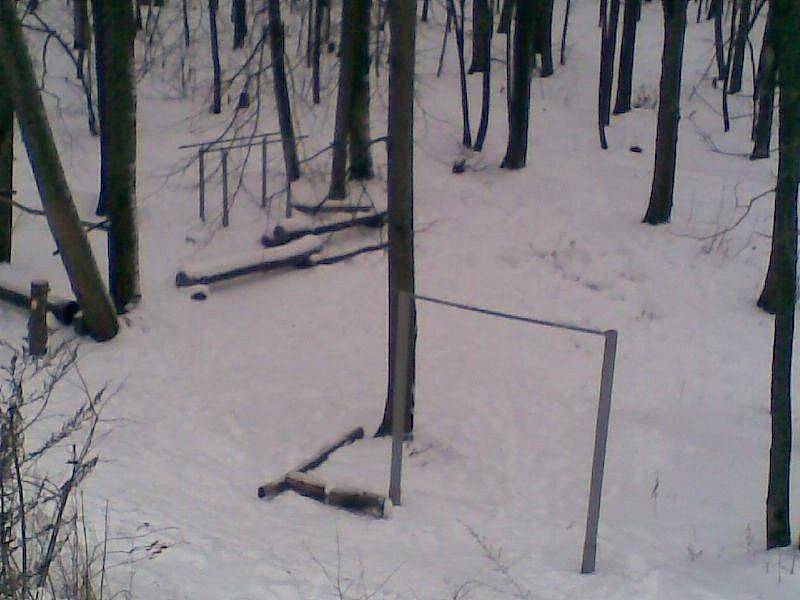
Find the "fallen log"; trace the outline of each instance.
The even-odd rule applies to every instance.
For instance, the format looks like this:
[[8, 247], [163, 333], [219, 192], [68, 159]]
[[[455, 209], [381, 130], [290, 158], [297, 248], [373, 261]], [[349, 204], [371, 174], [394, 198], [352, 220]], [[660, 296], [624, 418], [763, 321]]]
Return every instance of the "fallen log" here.
[[327, 494], [327, 492], [325, 484], [307, 473], [293, 472], [286, 475], [285, 480], [288, 489], [290, 489], [302, 495], [324, 502]]
[[320, 235], [339, 231], [356, 226], [379, 228], [383, 226], [386, 220], [386, 211], [363, 216], [350, 217], [318, 225], [313, 227], [302, 221], [298, 222], [290, 221], [276, 225], [262, 236], [261, 241], [262, 245], [267, 248], [285, 244], [290, 241], [308, 235]]
[[350, 444], [359, 439], [363, 438], [364, 434], [363, 428], [357, 427], [340, 438], [336, 441], [322, 448], [308, 459], [289, 471], [285, 475], [280, 478], [267, 483], [258, 488], [258, 497], [268, 499], [276, 496], [286, 490], [290, 489], [287, 479], [289, 475], [307, 472], [314, 469], [323, 463], [333, 452], [342, 447]]
[[343, 488], [332, 488], [326, 489], [326, 502], [331, 505], [336, 506], [350, 510], [370, 513], [382, 518], [388, 518], [391, 512], [392, 504], [391, 500], [385, 496], [366, 491], [353, 488]]
[[[27, 311], [30, 309], [31, 300], [29, 292], [25, 285], [20, 286], [18, 282], [12, 282], [4, 281], [0, 283], [0, 300], [4, 301]], [[59, 297], [54, 295], [48, 297], [47, 310], [60, 322], [67, 325], [72, 323], [76, 314], [80, 311], [80, 307], [76, 301]]]
[[322, 249], [322, 239], [312, 235], [307, 235], [298, 239], [279, 247], [244, 253], [227, 258], [211, 262], [199, 263], [189, 267], [185, 267], [176, 274], [175, 282], [177, 287], [186, 287], [201, 284], [208, 284], [257, 272], [267, 271], [285, 267], [298, 266], [308, 261], [312, 255]]

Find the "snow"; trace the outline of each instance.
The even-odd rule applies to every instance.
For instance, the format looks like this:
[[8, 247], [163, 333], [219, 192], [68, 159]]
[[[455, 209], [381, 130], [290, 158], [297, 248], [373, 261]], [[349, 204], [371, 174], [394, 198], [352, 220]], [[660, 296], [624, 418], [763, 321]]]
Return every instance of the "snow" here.
[[[671, 224], [656, 228], [641, 224], [649, 192], [656, 111], [644, 108], [611, 120], [608, 151], [600, 151], [596, 131], [597, 3], [572, 2], [567, 63], [551, 78], [534, 80], [528, 167], [515, 173], [499, 169], [506, 137], [502, 67], [493, 79], [493, 112], [484, 153], [469, 153], [466, 173], [452, 175], [451, 163], [462, 154], [457, 62], [451, 38], [442, 78], [434, 77], [445, 10], [434, 2], [431, 23], [418, 25], [415, 203], [417, 289], [421, 294], [593, 329], [620, 331], [595, 575], [579, 575], [602, 353], [600, 338], [516, 323], [419, 301], [415, 432], [403, 464], [403, 501], [386, 520], [360, 516], [288, 492], [268, 502], [257, 498], [256, 487], [281, 475], [316, 448], [358, 425], [374, 431], [382, 415], [386, 381], [386, 257], [377, 252], [331, 266], [278, 272], [232, 282], [203, 302], [192, 302], [173, 282], [180, 265], [221, 261], [256, 248], [268, 218], [260, 208], [260, 164], [253, 158], [231, 212], [231, 227], [220, 228], [213, 164], [207, 164], [209, 222], [197, 221], [196, 170], [177, 143], [213, 140], [223, 129], [238, 94], [220, 117], [208, 114], [209, 57], [201, 38], [208, 26], [205, 13], [193, 8], [193, 76], [181, 98], [175, 52], [155, 53], [139, 87], [139, 214], [143, 301], [121, 320], [121, 334], [103, 345], [80, 339], [80, 367], [90, 387], [120, 386], [105, 412], [99, 466], [84, 489], [95, 537], [102, 535], [105, 501], [110, 503], [111, 564], [125, 562], [131, 534], [167, 546], [157, 557], [110, 569], [110, 586], [147, 599], [365, 598], [734, 599], [799, 597], [798, 550], [763, 551], [768, 442], [772, 319], [754, 307], [768, 261], [772, 198], [761, 198], [738, 226], [725, 232], [745, 211], [748, 200], [774, 184], [776, 160], [754, 162], [713, 151], [708, 141], [735, 155], [749, 152], [749, 74], [743, 95], [731, 98], [733, 130], [722, 134], [718, 92], [704, 73], [713, 56], [711, 24], [689, 22], [675, 207]], [[64, 164], [84, 220], [93, 216], [98, 142], [87, 134], [81, 99], [72, 82], [54, 74], [72, 72], [52, 49], [46, 85], [61, 98], [46, 95]], [[338, 451], [314, 473], [329, 485], [386, 493], [391, 442], [368, 437]], [[323, 105], [311, 105], [308, 73], [289, 38], [296, 89], [301, 156], [310, 156], [332, 140], [336, 69], [333, 55], [324, 56]], [[47, 275], [54, 290], [69, 289], [43, 218], [17, 212], [13, 270]], [[634, 86], [657, 95], [661, 36], [661, 6], [644, 3]], [[325, 197], [329, 154], [305, 163], [303, 197]], [[376, 180], [362, 188], [351, 183], [351, 194], [385, 203], [385, 151], [375, 144]], [[372, 136], [385, 132], [386, 69], [373, 82]], [[35, 186], [17, 140], [17, 200], [35, 206]], [[24, 339], [25, 314], [0, 304], [4, 340]], [[164, 48], [181, 36], [176, 4], [166, 3]], [[229, 53], [230, 23], [220, 17], [224, 68], [232, 72], [242, 57]], [[282, 160], [272, 152], [270, 191], [282, 187]], [[101, 270], [105, 271], [105, 235], [89, 233]], [[260, 131], [278, 129], [267, 92]], [[62, 4], [46, 3], [41, 10], [66, 24], [71, 18]], [[472, 78], [473, 123], [477, 123], [480, 81]], [[297, 35], [300, 16], [288, 18], [287, 33]], [[799, 484], [796, 457], [792, 477], [795, 508]], [[555, 22], [561, 24], [564, 2], [557, 2]], [[800, 527], [797, 510], [792, 518], [794, 540]], [[268, 211], [275, 220], [284, 195]], [[65, 327], [56, 336], [76, 337]]]

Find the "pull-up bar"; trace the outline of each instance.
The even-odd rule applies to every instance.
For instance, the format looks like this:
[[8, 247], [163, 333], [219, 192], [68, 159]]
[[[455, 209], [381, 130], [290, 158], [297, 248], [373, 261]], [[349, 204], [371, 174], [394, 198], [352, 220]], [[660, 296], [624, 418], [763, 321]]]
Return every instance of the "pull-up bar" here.
[[[514, 321], [604, 337], [604, 347], [590, 485], [585, 537], [582, 560], [581, 573], [589, 574], [595, 571], [598, 529], [602, 487], [608, 434], [611, 400], [618, 335], [617, 330], [600, 330], [562, 322], [544, 320], [451, 301], [418, 294], [400, 292], [398, 304], [399, 328], [404, 332], [410, 325], [411, 301], [415, 299], [456, 309]], [[396, 385], [406, 381], [406, 373], [408, 368], [409, 352], [407, 336], [399, 335], [399, 346], [396, 350], [395, 379], [395, 393], [393, 399], [393, 437], [390, 488], [390, 496], [395, 504], [399, 504], [400, 494], [400, 478], [402, 459], [402, 438], [404, 434], [404, 423], [406, 394], [404, 385]]]

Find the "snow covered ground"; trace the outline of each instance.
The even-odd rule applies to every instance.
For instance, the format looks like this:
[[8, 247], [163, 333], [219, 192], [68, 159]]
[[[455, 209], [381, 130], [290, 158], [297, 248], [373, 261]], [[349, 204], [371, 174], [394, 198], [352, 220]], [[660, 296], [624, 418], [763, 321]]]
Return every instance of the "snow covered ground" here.
[[[737, 155], [749, 153], [749, 76], [742, 97], [731, 98], [733, 130], [722, 134], [718, 92], [710, 84], [712, 26], [691, 20], [688, 32], [675, 208], [671, 225], [655, 228], [641, 224], [649, 192], [656, 112], [646, 107], [612, 120], [607, 151], [600, 150], [596, 132], [596, 87], [599, 38], [596, 2], [573, 1], [567, 60], [551, 79], [534, 79], [528, 167], [515, 173], [497, 168], [505, 150], [504, 80], [500, 63], [494, 76], [492, 118], [485, 151], [469, 157], [467, 172], [454, 176], [449, 167], [462, 154], [457, 62], [451, 43], [441, 79], [435, 77], [444, 11], [434, 2], [432, 21], [418, 28], [415, 198], [417, 290], [424, 295], [620, 333], [595, 575], [579, 575], [602, 350], [602, 340], [419, 303], [416, 429], [404, 463], [403, 502], [386, 521], [347, 512], [289, 493], [265, 503], [255, 490], [356, 425], [374, 431], [382, 415], [386, 374], [386, 256], [376, 251], [333, 266], [258, 275], [213, 287], [207, 301], [195, 302], [173, 282], [180, 265], [256, 250], [268, 219], [259, 206], [258, 160], [251, 163], [226, 230], [197, 218], [196, 165], [181, 169], [192, 153], [176, 146], [215, 138], [227, 121], [238, 92], [219, 118], [207, 114], [208, 74], [202, 41], [194, 61], [194, 91], [180, 99], [174, 69], [176, 54], [156, 55], [139, 88], [139, 202], [143, 302], [122, 320], [121, 334], [104, 345], [81, 339], [81, 370], [94, 388], [108, 381], [119, 390], [106, 409], [98, 468], [86, 486], [85, 501], [99, 537], [108, 499], [111, 538], [134, 535], [167, 547], [154, 558], [111, 569], [111, 586], [145, 599], [280, 599], [367, 598], [408, 599], [785, 599], [800, 595], [798, 550], [764, 551], [764, 508], [769, 440], [769, 376], [773, 320], [754, 307], [768, 260], [772, 199], [765, 196], [731, 232], [750, 198], [773, 186], [776, 160], [751, 163]], [[67, 172], [85, 218], [93, 215], [98, 141], [87, 135], [79, 94], [56, 73], [54, 57], [47, 85], [61, 94], [61, 109], [47, 96]], [[387, 492], [390, 442], [368, 438], [341, 450], [315, 472], [326, 481]], [[330, 143], [335, 98], [333, 57], [327, 57], [322, 106], [312, 106], [302, 59], [293, 55], [296, 107], [304, 157]], [[1, 270], [48, 275], [55, 290], [69, 290], [43, 218], [17, 214], [14, 264]], [[634, 86], [657, 97], [661, 35], [660, 4], [644, 4]], [[26, 314], [2, 305], [2, 338], [18, 343], [23, 338]], [[327, 153], [305, 165], [309, 181], [302, 192], [324, 194]], [[379, 178], [366, 189], [376, 206], [385, 207], [385, 151], [374, 146]], [[18, 143], [18, 199], [35, 206], [35, 189]], [[385, 67], [373, 103], [373, 137], [385, 131]], [[379, 242], [377, 232], [338, 234], [341, 245]], [[167, 41], [181, 34], [170, 2], [161, 23]], [[267, 81], [261, 131], [276, 130]], [[220, 18], [226, 69], [241, 58], [229, 54], [229, 22]], [[220, 213], [218, 176], [209, 186], [210, 216]], [[274, 151], [269, 189], [280, 189], [282, 164]], [[112, 563], [124, 561], [131, 541], [117, 541]], [[208, 27], [198, 8], [191, 14], [198, 39]], [[102, 232], [89, 234], [101, 263], [105, 252]], [[473, 125], [478, 121], [480, 82], [474, 80]], [[283, 212], [282, 196], [275, 197], [270, 219]], [[66, 20], [60, 2], [46, 9]], [[800, 486], [795, 458], [794, 507]], [[557, 2], [556, 23], [561, 24], [564, 2]]]

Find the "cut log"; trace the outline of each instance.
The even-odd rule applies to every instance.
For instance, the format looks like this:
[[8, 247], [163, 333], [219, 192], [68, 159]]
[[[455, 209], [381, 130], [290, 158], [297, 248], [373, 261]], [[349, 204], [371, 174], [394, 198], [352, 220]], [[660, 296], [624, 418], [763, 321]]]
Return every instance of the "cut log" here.
[[382, 518], [386, 518], [390, 515], [392, 504], [391, 500], [385, 496], [366, 491], [353, 488], [332, 488], [327, 490], [326, 499], [328, 504], [351, 510], [370, 513]]
[[292, 222], [282, 223], [277, 225], [262, 236], [261, 242], [264, 247], [274, 247], [302, 237], [308, 235], [319, 235], [343, 230], [355, 226], [361, 226], [375, 228], [380, 228], [385, 224], [386, 212], [380, 212], [364, 216], [349, 217], [310, 227], [301, 222], [296, 225]]
[[[76, 301], [59, 297], [54, 295], [48, 296], [47, 311], [53, 314], [58, 321], [67, 325], [72, 323], [76, 314], [80, 311], [80, 307]], [[20, 286], [17, 282], [9, 282], [4, 280], [0, 285], [0, 300], [8, 302], [26, 311], [30, 309], [31, 299], [29, 293], [25, 285]]]
[[290, 266], [296, 266], [308, 261], [312, 254], [319, 252], [322, 248], [322, 239], [311, 235], [307, 235], [282, 246], [253, 252], [242, 253], [226, 259], [194, 265], [180, 270], [176, 276], [176, 287], [186, 287], [199, 284], [208, 284], [257, 272], [267, 271]]
[[302, 495], [321, 501], [325, 501], [327, 490], [325, 484], [307, 473], [293, 472], [286, 475], [285, 479], [286, 487]]
[[263, 485], [258, 488], [258, 498], [271, 498], [289, 489], [287, 482], [288, 474], [305, 473], [317, 467], [324, 462], [333, 452], [342, 447], [350, 444], [364, 436], [364, 431], [362, 427], [357, 427], [340, 438], [336, 441], [322, 448], [308, 459], [289, 471], [286, 475], [278, 479]]

